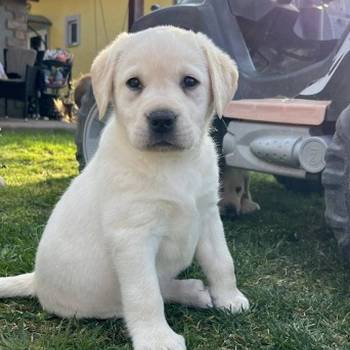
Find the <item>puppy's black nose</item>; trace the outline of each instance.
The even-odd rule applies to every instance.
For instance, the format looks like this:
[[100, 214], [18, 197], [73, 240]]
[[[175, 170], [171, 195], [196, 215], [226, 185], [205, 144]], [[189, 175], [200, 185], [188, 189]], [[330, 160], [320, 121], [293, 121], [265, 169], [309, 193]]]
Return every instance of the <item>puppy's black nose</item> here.
[[151, 130], [156, 133], [167, 133], [173, 130], [175, 125], [176, 115], [173, 111], [169, 110], [157, 110], [152, 112], [147, 115], [149, 125]]

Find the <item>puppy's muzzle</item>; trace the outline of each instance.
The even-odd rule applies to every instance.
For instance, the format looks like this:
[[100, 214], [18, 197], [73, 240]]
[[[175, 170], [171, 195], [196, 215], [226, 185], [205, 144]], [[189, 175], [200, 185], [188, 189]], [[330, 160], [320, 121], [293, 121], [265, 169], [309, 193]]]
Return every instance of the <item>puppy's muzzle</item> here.
[[154, 133], [159, 135], [162, 134], [166, 134], [170, 133], [174, 130], [177, 116], [173, 111], [169, 110], [155, 110], [148, 114], [147, 116], [149, 127], [153, 134]]
[[240, 208], [235, 208], [237, 207], [233, 204], [221, 204], [220, 207], [220, 212], [222, 216], [222, 217], [229, 218], [235, 218], [239, 216], [240, 214]]

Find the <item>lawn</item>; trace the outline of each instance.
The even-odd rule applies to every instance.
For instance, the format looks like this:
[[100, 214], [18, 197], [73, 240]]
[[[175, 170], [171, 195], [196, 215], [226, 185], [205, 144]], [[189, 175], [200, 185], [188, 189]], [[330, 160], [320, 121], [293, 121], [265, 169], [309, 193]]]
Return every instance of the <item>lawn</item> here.
[[[261, 204], [262, 210], [256, 214], [225, 222], [226, 235], [235, 260], [239, 285], [249, 298], [252, 306], [250, 311], [238, 316], [213, 310], [200, 311], [177, 305], [168, 305], [166, 309], [167, 317], [171, 326], [186, 337], [188, 349], [230, 350], [239, 349], [291, 349], [350, 349], [350, 330], [349, 273], [338, 258], [335, 241], [324, 223], [322, 196], [317, 194], [307, 196], [286, 191], [269, 176], [254, 174], [252, 186], [254, 199]], [[0, 175], [7, 181], [7, 187], [0, 189], [0, 276], [18, 274], [32, 270], [36, 248], [46, 221], [54, 205], [73, 177], [78, 174], [73, 135], [64, 132], [24, 133], [3, 131], [0, 137]], [[121, 320], [63, 320], [43, 311], [35, 299], [7, 299], [0, 301], [0, 349], [82, 349], [131, 349], [126, 330]], [[184, 276], [203, 277], [197, 266], [193, 266]]]

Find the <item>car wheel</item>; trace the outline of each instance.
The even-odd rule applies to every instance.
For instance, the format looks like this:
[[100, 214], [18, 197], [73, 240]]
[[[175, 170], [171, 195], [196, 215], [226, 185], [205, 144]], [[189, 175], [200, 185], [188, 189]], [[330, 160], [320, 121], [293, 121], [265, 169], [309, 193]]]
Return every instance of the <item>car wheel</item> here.
[[75, 141], [77, 147], [76, 158], [79, 163], [79, 170], [82, 171], [85, 166], [93, 156], [97, 148], [102, 131], [112, 111], [112, 107], [109, 107], [104, 117], [100, 120], [98, 115], [98, 111], [91, 85], [87, 90], [82, 99], [82, 103], [78, 113], [78, 124]]
[[322, 176], [322, 180], [325, 190], [325, 204], [326, 208], [325, 213], [326, 220], [332, 229], [337, 240], [340, 251], [347, 261], [350, 262], [350, 172], [350, 105], [341, 114], [337, 121], [335, 133], [326, 154], [326, 167]]

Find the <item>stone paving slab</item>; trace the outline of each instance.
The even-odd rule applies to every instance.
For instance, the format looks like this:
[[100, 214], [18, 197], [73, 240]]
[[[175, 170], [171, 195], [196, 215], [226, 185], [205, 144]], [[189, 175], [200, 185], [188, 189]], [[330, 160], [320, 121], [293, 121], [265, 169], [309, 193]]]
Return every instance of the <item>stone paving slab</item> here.
[[64, 130], [72, 132], [75, 132], [76, 128], [76, 124], [63, 122], [64, 121], [44, 120], [25, 119], [13, 118], [0, 118], [0, 129], [5, 130], [49, 130], [47, 131], [54, 130]]

